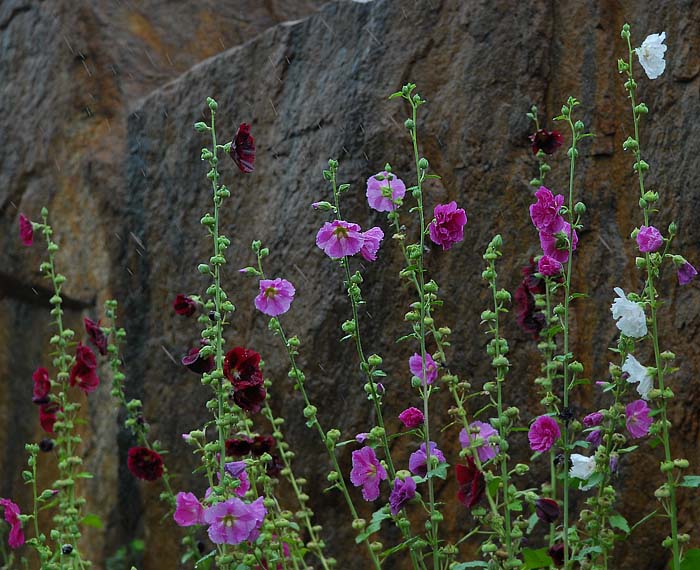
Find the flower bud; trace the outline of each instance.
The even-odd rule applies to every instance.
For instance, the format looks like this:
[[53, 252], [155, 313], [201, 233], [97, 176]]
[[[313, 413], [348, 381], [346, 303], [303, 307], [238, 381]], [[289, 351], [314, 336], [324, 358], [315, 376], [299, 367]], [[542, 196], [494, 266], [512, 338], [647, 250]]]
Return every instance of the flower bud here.
[[419, 169], [423, 170], [427, 170], [429, 166], [429, 163], [427, 159], [423, 157], [418, 161], [418, 165]]

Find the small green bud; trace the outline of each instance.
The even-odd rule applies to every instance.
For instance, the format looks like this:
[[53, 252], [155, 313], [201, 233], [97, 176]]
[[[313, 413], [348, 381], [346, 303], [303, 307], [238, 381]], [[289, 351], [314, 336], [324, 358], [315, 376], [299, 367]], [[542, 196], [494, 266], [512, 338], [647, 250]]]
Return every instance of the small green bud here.
[[204, 274], [210, 273], [210, 268], [208, 264], [203, 263], [198, 265], [197, 270], [198, 268], [199, 273]]
[[198, 132], [208, 132], [211, 130], [209, 126], [206, 123], [202, 122], [196, 122], [194, 125], [194, 129]]
[[418, 165], [419, 169], [423, 170], [427, 170], [429, 166], [429, 163], [427, 159], [423, 157], [418, 161]]
[[584, 203], [582, 202], [577, 202], [574, 207], [574, 210], [576, 214], [580, 216], [584, 214], [586, 211], [586, 207]]
[[209, 107], [212, 111], [216, 111], [218, 107], [218, 105], [216, 101], [213, 98], [209, 97], [207, 99], [207, 103]]
[[415, 124], [413, 120], [411, 119], [407, 119], [404, 124], [405, 128], [409, 130], [413, 130], [415, 128]]
[[376, 367], [381, 365], [383, 361], [381, 357], [377, 354], [373, 354], [369, 356], [368, 361], [369, 365], [373, 367]]

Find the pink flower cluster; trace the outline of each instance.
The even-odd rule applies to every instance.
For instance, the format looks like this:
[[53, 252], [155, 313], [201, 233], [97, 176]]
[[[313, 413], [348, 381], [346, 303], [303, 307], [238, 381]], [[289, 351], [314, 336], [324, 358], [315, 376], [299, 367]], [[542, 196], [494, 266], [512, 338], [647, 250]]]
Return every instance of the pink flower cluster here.
[[540, 243], [544, 254], [538, 262], [538, 270], [542, 275], [550, 277], [561, 273], [562, 266], [568, 259], [568, 248], [565, 240], [570, 239], [572, 251], [576, 249], [578, 241], [578, 237], [576, 233], [559, 213], [565, 198], [561, 195], [554, 196], [550, 190], [542, 185], [535, 194], [537, 202], [530, 206], [530, 216], [533, 224], [539, 232]]

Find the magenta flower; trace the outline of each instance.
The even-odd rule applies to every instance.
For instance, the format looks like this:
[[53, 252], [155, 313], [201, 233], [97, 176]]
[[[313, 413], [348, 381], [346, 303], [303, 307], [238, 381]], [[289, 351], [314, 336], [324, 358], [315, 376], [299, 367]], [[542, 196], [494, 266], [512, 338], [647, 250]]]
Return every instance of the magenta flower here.
[[377, 260], [377, 253], [384, 236], [383, 231], [378, 227], [373, 227], [362, 234], [363, 242], [362, 246], [360, 250], [360, 255], [367, 261], [371, 262]]
[[20, 213], [19, 218], [19, 227], [20, 239], [23, 245], [28, 247], [32, 245], [33, 241], [33, 225], [31, 221], [25, 215]]
[[659, 230], [653, 226], [641, 226], [636, 238], [636, 239], [640, 252], [644, 253], [657, 251], [663, 243], [663, 237]]
[[245, 123], [241, 123], [231, 143], [229, 154], [242, 173], [250, 173], [254, 171], [255, 154], [256, 150], [254, 139], [250, 132], [251, 126]]
[[686, 261], [684, 263], [677, 267], [677, 274], [679, 285], [686, 285], [693, 281], [693, 280], [698, 274], [697, 270], [695, 269], [693, 265]]
[[478, 456], [481, 462], [485, 462], [495, 457], [499, 450], [499, 445], [488, 442], [488, 438], [498, 434], [497, 430], [492, 427], [489, 423], [478, 421], [474, 421], [469, 426], [470, 430], [469, 434], [466, 429], [460, 430], [459, 439], [462, 448], [471, 447], [473, 438], [474, 447], [476, 447]]
[[467, 217], [463, 208], [457, 208], [456, 201], [452, 201], [447, 204], [439, 204], [434, 207], [434, 219], [429, 226], [429, 234], [432, 241], [436, 244], [441, 246], [445, 250], [449, 250], [454, 244], [462, 241], [464, 236], [464, 227], [467, 222]]
[[404, 508], [405, 504], [415, 497], [416, 491], [416, 485], [415, 481], [411, 476], [403, 480], [397, 477], [394, 482], [394, 486], [389, 497], [390, 508], [391, 514], [395, 516]]
[[260, 292], [254, 301], [256, 308], [263, 313], [269, 316], [275, 317], [285, 313], [289, 310], [295, 294], [295, 288], [288, 280], [277, 278], [272, 280], [268, 279], [261, 280], [259, 284], [260, 288]]
[[558, 275], [562, 272], [562, 263], [551, 257], [547, 255], [543, 255], [538, 262], [538, 272], [547, 277]]
[[364, 239], [359, 225], [341, 220], [335, 220], [332, 222], [326, 222], [318, 232], [316, 238], [316, 245], [324, 251], [331, 258], [336, 259], [357, 254], [361, 249], [364, 243]]
[[225, 472], [235, 479], [240, 481], [240, 485], [233, 492], [242, 498], [250, 488], [251, 486], [246, 470], [246, 463], [243, 461], [238, 461], [234, 462], [225, 463]]
[[20, 518], [19, 519], [20, 510], [17, 504], [8, 499], [0, 498], [0, 506], [4, 507], [4, 516], [5, 520], [10, 526], [10, 530], [8, 538], [8, 544], [12, 549], [16, 549], [20, 547], [25, 543], [25, 539]]
[[557, 229], [552, 232], [545, 230], [540, 230], [539, 236], [542, 249], [545, 255], [550, 257], [561, 263], [568, 261], [568, 248], [564, 246], [562, 241], [562, 249], [558, 248], [558, 239], [556, 234], [561, 233], [572, 238], [572, 251], [576, 250], [578, 241], [577, 233], [574, 230], [572, 235], [570, 224], [559, 217], [560, 222], [554, 225]]
[[264, 497], [260, 497], [249, 505], [234, 497], [216, 504], [206, 509], [204, 513], [204, 521], [209, 525], [208, 534], [211, 541], [216, 544], [227, 544], [236, 545], [246, 541], [251, 541], [256, 539], [267, 511], [263, 504]]
[[416, 353], [409, 359], [409, 368], [412, 375], [420, 378], [424, 386], [434, 383], [438, 375], [438, 366], [430, 355], [426, 353], [425, 358], [425, 376], [423, 370], [423, 361], [420, 354]]
[[[421, 477], [425, 477], [428, 471], [427, 464], [426, 444], [424, 442], [417, 451], [411, 454], [409, 458], [409, 468], [410, 472]], [[437, 443], [430, 441], [430, 456], [437, 458], [439, 463], [444, 463], [446, 460], [442, 452], [437, 447]]]
[[601, 445], [602, 441], [602, 429], [597, 429], [590, 432], [584, 440], [590, 444], [590, 449], [593, 453]]
[[604, 418], [603, 414], [599, 412], [595, 412], [585, 416], [583, 419], [583, 425], [588, 428], [597, 426], [601, 424]]
[[196, 496], [192, 493], [179, 492], [176, 496], [176, 509], [173, 517], [176, 523], [182, 527], [204, 524], [204, 509]]
[[644, 400], [638, 400], [626, 405], [625, 411], [626, 419], [626, 426], [628, 431], [633, 438], [640, 438], [646, 436], [649, 432], [650, 427], [652, 423], [652, 419], [650, 415], [650, 409]]
[[350, 475], [350, 479], [353, 485], [357, 487], [362, 486], [362, 492], [363, 498], [367, 501], [375, 501], [379, 496], [379, 490], [380, 482], [387, 479], [387, 475], [386, 471], [377, 458], [374, 450], [367, 446], [352, 453], [352, 469]]
[[530, 217], [535, 227], [540, 231], [545, 231], [551, 233], [556, 233], [559, 229], [561, 217], [558, 213], [564, 202], [564, 196], [559, 194], [554, 196], [548, 188], [542, 186], [534, 193], [537, 200], [535, 204], [530, 205]]
[[400, 413], [398, 417], [403, 424], [407, 429], [413, 429], [423, 425], [424, 421], [424, 414], [418, 409], [414, 407], [409, 407]]
[[[396, 207], [392, 200], [403, 199], [406, 191], [405, 183], [392, 174], [383, 171], [368, 178], [366, 194], [369, 206], [376, 211], [385, 212], [393, 211]], [[381, 175], [385, 179], [377, 181], [376, 177]]]
[[90, 342], [98, 349], [99, 353], [104, 357], [107, 353], [108, 340], [100, 325], [100, 321], [95, 322], [86, 317], [84, 320], [84, 326]]
[[550, 416], [543, 415], [537, 418], [530, 427], [528, 434], [531, 449], [534, 451], [544, 452], [549, 450], [561, 436], [560, 429], [555, 419]]
[[51, 384], [48, 372], [46, 368], [41, 367], [36, 369], [32, 376], [33, 384], [33, 403], [40, 405], [47, 404], [49, 401], [49, 395], [51, 388]]

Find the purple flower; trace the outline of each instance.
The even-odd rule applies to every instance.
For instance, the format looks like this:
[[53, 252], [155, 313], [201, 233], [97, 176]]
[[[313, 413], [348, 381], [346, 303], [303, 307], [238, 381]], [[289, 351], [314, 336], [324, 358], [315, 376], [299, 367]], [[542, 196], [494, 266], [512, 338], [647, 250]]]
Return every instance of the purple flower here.
[[583, 425], [588, 428], [597, 426], [601, 424], [604, 418], [603, 414], [599, 412], [595, 412], [585, 416], [583, 419]]
[[360, 251], [360, 255], [367, 261], [371, 262], [377, 260], [377, 253], [384, 236], [383, 231], [378, 227], [374, 227], [361, 234], [363, 241]]
[[[370, 177], [367, 181], [367, 187], [366, 194], [368, 201], [370, 207], [377, 211], [393, 211], [396, 207], [392, 200], [395, 201], [404, 197], [406, 190], [405, 184], [395, 176], [384, 171]], [[377, 180], [376, 176], [383, 176], [384, 180]]]
[[436, 244], [441, 246], [445, 250], [449, 250], [454, 244], [463, 240], [464, 232], [464, 227], [467, 222], [467, 217], [463, 208], [457, 208], [457, 202], [453, 201], [446, 204], [439, 204], [434, 207], [434, 219], [429, 226], [429, 234], [432, 241]]
[[478, 421], [473, 421], [469, 426], [469, 432], [465, 429], [460, 430], [459, 439], [462, 448], [471, 447], [476, 447], [479, 460], [483, 463], [496, 456], [499, 451], [499, 446], [488, 441], [488, 438], [498, 434], [497, 430], [492, 427], [489, 423]]
[[547, 255], [543, 255], [538, 262], [538, 272], [545, 276], [549, 277], [561, 274], [562, 268], [562, 264], [555, 259]]
[[28, 247], [32, 245], [33, 241], [33, 225], [31, 221], [24, 214], [20, 214], [19, 219], [20, 239], [23, 245]]
[[22, 523], [19, 517], [21, 513], [17, 504], [8, 499], [0, 498], [0, 506], [4, 507], [4, 516], [5, 520], [10, 526], [10, 531], [8, 537], [8, 544], [12, 549], [16, 549], [20, 547], [26, 542], [22, 528]]
[[225, 472], [241, 483], [233, 492], [242, 498], [250, 488], [250, 482], [246, 470], [246, 463], [243, 461], [238, 461], [234, 462], [225, 463]]
[[543, 415], [537, 418], [530, 427], [528, 434], [530, 446], [533, 451], [545, 452], [549, 450], [561, 436], [560, 430], [557, 421], [550, 416]]
[[590, 432], [585, 439], [591, 446], [590, 448], [593, 453], [601, 444], [602, 442], [602, 430], [597, 429]]
[[641, 226], [636, 238], [636, 239], [640, 252], [644, 253], [657, 251], [663, 243], [663, 237], [658, 229], [653, 226]]
[[204, 524], [204, 510], [201, 504], [195, 495], [191, 493], [179, 492], [176, 496], [176, 509], [173, 517], [176, 523], [182, 527]]
[[407, 429], [413, 429], [418, 427], [422, 425], [424, 421], [424, 414], [418, 409], [414, 407], [410, 407], [401, 412], [398, 417]]
[[367, 446], [352, 453], [352, 469], [350, 475], [351, 482], [357, 487], [362, 486], [362, 492], [363, 498], [367, 501], [375, 501], [379, 496], [379, 490], [380, 482], [387, 479], [387, 475], [386, 471], [377, 458], [374, 450]]
[[341, 220], [335, 220], [332, 222], [326, 222], [318, 232], [316, 238], [316, 245], [320, 248], [330, 257], [336, 259], [357, 254], [362, 248], [364, 241], [359, 225]]
[[552, 233], [559, 231], [558, 226], [560, 224], [561, 216], [559, 216], [559, 212], [564, 202], [564, 196], [559, 194], [554, 196], [548, 188], [541, 186], [534, 195], [538, 201], [530, 206], [530, 217], [535, 227], [540, 231], [546, 231]]
[[698, 274], [697, 270], [695, 269], [693, 265], [686, 261], [677, 267], [677, 274], [679, 285], [686, 285], [690, 283]]
[[295, 288], [288, 280], [277, 278], [272, 280], [268, 279], [261, 280], [259, 284], [260, 292], [254, 301], [256, 308], [263, 313], [269, 316], [275, 317], [285, 313], [289, 310], [295, 294]]
[[248, 540], [255, 540], [267, 512], [263, 504], [263, 497], [259, 497], [256, 501], [248, 504], [235, 497], [216, 504], [206, 509], [204, 513], [204, 521], [209, 525], [208, 534], [211, 541], [216, 544], [227, 544], [236, 545]]
[[[427, 476], [427, 463], [426, 444], [422, 443], [419, 449], [410, 455], [409, 460], [409, 470], [414, 474], [423, 477]], [[442, 452], [437, 447], [437, 443], [430, 441], [430, 455], [437, 458], [439, 463], [445, 462], [446, 460]]]
[[355, 440], [359, 443], [363, 443], [369, 439], [370, 439], [370, 434], [367, 432], [360, 432], [362, 433], [358, 433], [355, 437]]
[[[417, 377], [422, 380], [423, 386], [434, 383], [438, 375], [438, 369], [437, 365], [431, 356], [426, 353], [425, 358], [425, 365], [423, 368], [423, 361], [420, 354], [414, 352], [414, 355], [409, 358], [409, 368], [412, 375]], [[425, 374], [424, 376], [423, 369], [425, 367]]]
[[650, 409], [644, 400], [638, 400], [626, 405], [625, 411], [626, 419], [626, 426], [628, 431], [633, 438], [640, 438], [646, 436], [649, 432], [650, 427], [652, 423], [652, 419], [650, 415]]
[[392, 515], [396, 516], [406, 503], [415, 497], [416, 491], [416, 483], [412, 477], [408, 477], [404, 480], [397, 477], [394, 482], [394, 486], [389, 497], [390, 509]]
[[572, 235], [570, 224], [559, 217], [560, 223], [553, 225], [556, 229], [552, 231], [541, 230], [539, 234], [541, 247], [545, 255], [550, 257], [561, 263], [568, 261], [568, 248], [564, 247], [559, 249], [558, 244], [559, 240], [555, 234], [562, 234], [571, 237], [572, 243], [571, 247], [572, 251], [576, 250], [578, 241], [577, 233], [574, 230]]

